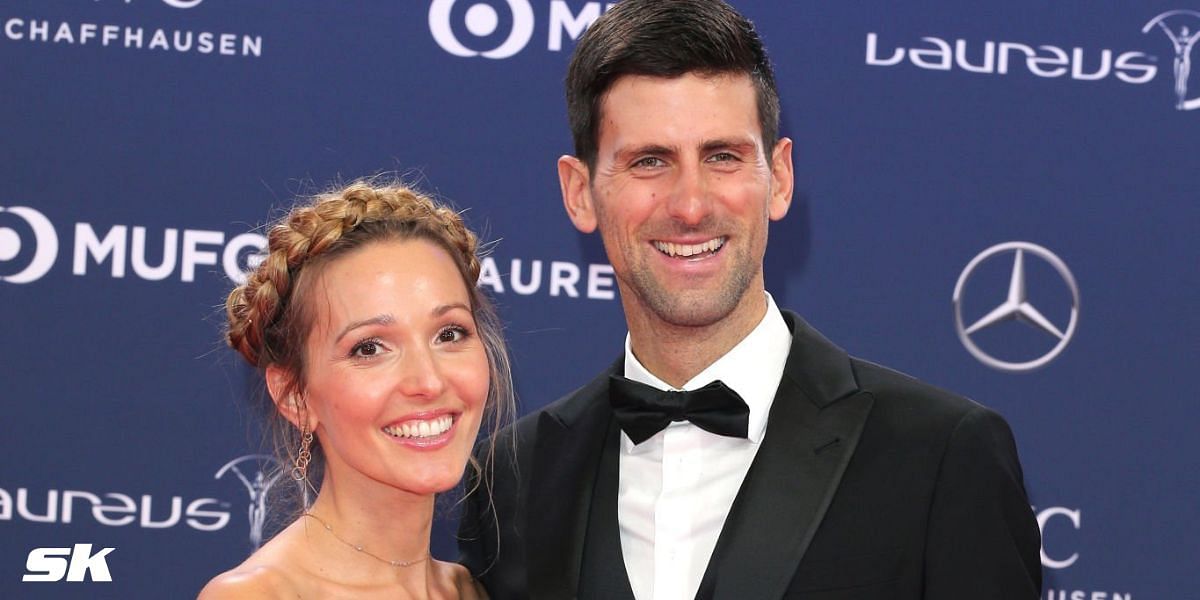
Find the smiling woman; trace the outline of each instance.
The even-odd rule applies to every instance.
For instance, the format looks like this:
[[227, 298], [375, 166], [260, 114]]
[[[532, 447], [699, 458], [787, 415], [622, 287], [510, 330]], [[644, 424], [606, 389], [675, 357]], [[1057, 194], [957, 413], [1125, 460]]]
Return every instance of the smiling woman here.
[[469, 458], [482, 421], [493, 431], [512, 415], [513, 405], [508, 361], [494, 312], [477, 286], [480, 268], [476, 239], [456, 213], [403, 186], [357, 182], [296, 207], [270, 230], [266, 260], [227, 298], [228, 343], [264, 374], [277, 434], [277, 450], [305, 489], [304, 513], [240, 565], [210, 581], [200, 598], [306, 597], [474, 598], [482, 595], [463, 567], [430, 559], [429, 546], [435, 495], [457, 486], [470, 459], [473, 469], [488, 469]]

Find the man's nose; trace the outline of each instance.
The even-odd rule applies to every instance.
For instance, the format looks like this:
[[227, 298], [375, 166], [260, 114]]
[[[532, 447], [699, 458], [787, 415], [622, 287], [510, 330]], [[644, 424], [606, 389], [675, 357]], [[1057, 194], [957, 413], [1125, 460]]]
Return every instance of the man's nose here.
[[698, 166], [689, 166], [679, 169], [668, 205], [668, 214], [673, 218], [689, 226], [697, 226], [709, 216], [712, 206], [708, 189], [709, 185], [702, 168]]

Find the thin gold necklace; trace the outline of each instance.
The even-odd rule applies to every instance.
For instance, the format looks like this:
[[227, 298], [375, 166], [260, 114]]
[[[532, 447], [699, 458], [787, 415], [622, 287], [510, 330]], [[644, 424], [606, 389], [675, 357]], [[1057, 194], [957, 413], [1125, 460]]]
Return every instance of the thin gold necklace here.
[[332, 526], [322, 519], [311, 512], [304, 512], [302, 516], [313, 518], [321, 524], [325, 530], [329, 532], [335, 539], [358, 552], [364, 554], [393, 567], [407, 567], [415, 565], [428, 560], [429, 555], [427, 554], [421, 558], [407, 561], [395, 560], [390, 560], [377, 555], [367, 550], [362, 545], [354, 544], [342, 538], [333, 530]]

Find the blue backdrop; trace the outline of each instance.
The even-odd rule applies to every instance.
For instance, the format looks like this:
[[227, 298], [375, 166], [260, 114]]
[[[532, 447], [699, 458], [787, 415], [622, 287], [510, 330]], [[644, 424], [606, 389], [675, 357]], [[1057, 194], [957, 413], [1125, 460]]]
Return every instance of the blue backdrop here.
[[[562, 212], [553, 160], [571, 149], [560, 84], [574, 39], [604, 6], [575, 0], [375, 2], [292, 0], [8, 0], [0, 10], [0, 374], [0, 598], [190, 597], [213, 575], [241, 561], [252, 548], [251, 501], [272, 491], [257, 422], [249, 408], [258, 378], [221, 344], [222, 297], [262, 245], [260, 225], [295, 196], [339, 179], [395, 170], [468, 211], [469, 222], [498, 243], [481, 284], [495, 294], [510, 339], [522, 411], [531, 411], [579, 385], [617, 356], [626, 328], [599, 240], [578, 235]], [[1044, 533], [1045, 599], [1180, 599], [1196, 593], [1200, 524], [1200, 434], [1193, 379], [1199, 336], [1200, 182], [1200, 4], [1192, 0], [1113, 2], [1006, 2], [736, 3], [758, 26], [775, 62], [784, 109], [783, 132], [796, 141], [797, 197], [788, 218], [772, 226], [766, 281], [773, 294], [851, 352], [970, 396], [1006, 414], [1017, 435], [1028, 487]], [[31, 551], [76, 546], [103, 555], [113, 581], [22, 582]], [[434, 534], [437, 554], [453, 556], [451, 529], [444, 522]]]

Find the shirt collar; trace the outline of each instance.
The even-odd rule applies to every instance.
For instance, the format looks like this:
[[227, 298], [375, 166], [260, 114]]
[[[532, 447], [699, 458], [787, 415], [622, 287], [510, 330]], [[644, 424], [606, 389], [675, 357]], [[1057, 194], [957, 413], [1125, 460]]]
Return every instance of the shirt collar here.
[[[792, 335], [771, 295], [765, 292], [767, 303], [766, 313], [758, 325], [729, 351], [682, 386], [681, 390], [693, 390], [719, 379], [740, 395], [749, 407], [748, 440], [756, 444], [761, 442], [766, 428], [767, 418], [782, 376], [792, 341]], [[648, 371], [633, 354], [628, 333], [625, 346], [624, 377], [663, 390], [675, 389]]]

